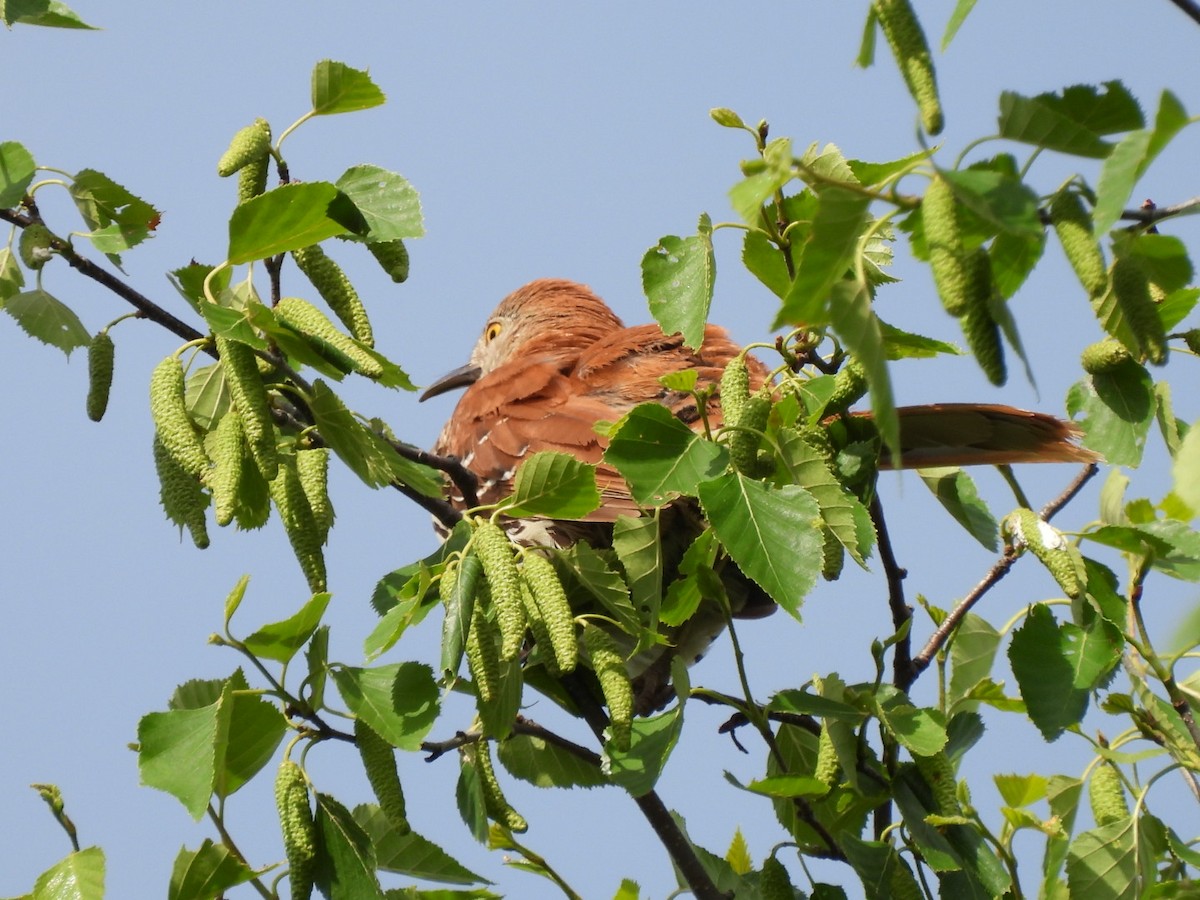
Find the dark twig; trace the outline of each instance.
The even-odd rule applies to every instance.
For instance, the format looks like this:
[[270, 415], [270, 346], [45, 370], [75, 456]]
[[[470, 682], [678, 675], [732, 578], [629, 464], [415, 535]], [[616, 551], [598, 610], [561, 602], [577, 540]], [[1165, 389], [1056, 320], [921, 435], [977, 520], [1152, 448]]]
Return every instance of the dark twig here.
[[[1006, 575], [1017, 559], [1017, 551], [1009, 547], [972, 591], [949, 613], [921, 651], [913, 661], [913, 680], [927, 668], [935, 655], [947, 641], [961, 620], [987, 591]], [[1093, 463], [1083, 468], [1063, 492], [1041, 510], [1041, 517], [1047, 521], [1067, 504], [1099, 470], [1098, 464]]]
[[879, 556], [884, 570], [888, 588], [888, 601], [891, 614], [894, 633], [905, 632], [903, 637], [899, 638], [894, 645], [893, 682], [900, 690], [907, 691], [916, 676], [911, 657], [911, 639], [909, 631], [906, 627], [911, 620], [913, 611], [904, 599], [903, 581], [907, 573], [897, 562], [890, 539], [881, 502], [876, 494], [869, 507], [869, 512], [877, 534]]
[[[729, 900], [716, 886], [700, 861], [693, 846], [661, 799], [654, 790], [632, 798], [692, 890], [695, 897], [701, 900]], [[603, 731], [608, 725], [608, 718], [599, 706], [585, 683], [575, 673], [561, 678], [562, 684], [574, 702], [579, 712], [598, 739], [602, 739]]]
[[1198, 24], [1200, 24], [1200, 3], [1195, 2], [1195, 0], [1169, 0], [1185, 14]]
[[[575, 743], [523, 716], [518, 716], [513, 722], [513, 733], [541, 738], [547, 742], [565, 750], [598, 770], [602, 763], [601, 757], [592, 750]], [[475, 742], [482, 738], [482, 734], [477, 731], [464, 732], [459, 730], [452, 738], [441, 741], [426, 741], [421, 744], [422, 751], [427, 753], [426, 762], [432, 762], [449, 752], [467, 744]]]

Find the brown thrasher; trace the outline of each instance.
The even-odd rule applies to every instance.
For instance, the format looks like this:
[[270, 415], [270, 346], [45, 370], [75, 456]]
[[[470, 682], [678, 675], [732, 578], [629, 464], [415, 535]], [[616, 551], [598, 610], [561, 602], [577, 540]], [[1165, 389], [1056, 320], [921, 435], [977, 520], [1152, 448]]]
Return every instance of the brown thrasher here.
[[[701, 419], [693, 394], [664, 389], [659, 376], [689, 368], [698, 371], [697, 387], [717, 386], [724, 367], [740, 350], [723, 328], [708, 324], [700, 351], [686, 349], [680, 335], [666, 336], [656, 324], [626, 327], [613, 311], [585, 286], [565, 280], [542, 279], [527, 284], [506, 297], [493, 312], [466, 365], [435, 381], [420, 397], [424, 400], [455, 388], [467, 387], [433, 449], [439, 455], [456, 457], [478, 479], [478, 502], [494, 503], [511, 494], [516, 469], [526, 457], [542, 450], [563, 451], [597, 467], [596, 476], [603, 504], [579, 522], [523, 520], [505, 523], [513, 540], [528, 546], [568, 546], [581, 539], [602, 547], [617, 516], [639, 514], [620, 475], [601, 460], [607, 442], [594, 428], [598, 421], [615, 421], [639, 403], [661, 402], [684, 422], [698, 427]], [[900, 408], [901, 467], [1039, 462], [1090, 462], [1095, 455], [1073, 443], [1078, 432], [1072, 425], [1049, 415], [993, 404], [937, 404]], [[731, 600], [744, 616], [763, 615], [774, 607], [763, 593], [731, 565], [724, 576]], [[748, 357], [753, 391], [767, 378], [767, 366]], [[705, 412], [710, 425], [721, 425], [719, 400], [715, 393]], [[705, 645], [724, 625], [708, 621]], [[674, 511], [698, 521], [698, 510], [689, 505]], [[466, 505], [462, 495], [452, 490], [449, 499], [460, 510]], [[689, 541], [701, 528], [675, 528]], [[687, 641], [679, 634], [680, 653]]]

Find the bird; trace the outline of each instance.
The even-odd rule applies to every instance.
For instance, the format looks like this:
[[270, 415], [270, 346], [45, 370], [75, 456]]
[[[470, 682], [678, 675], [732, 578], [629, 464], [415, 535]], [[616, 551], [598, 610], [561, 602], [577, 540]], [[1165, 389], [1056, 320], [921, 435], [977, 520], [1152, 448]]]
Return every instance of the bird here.
[[[588, 286], [565, 279], [538, 279], [511, 292], [491, 313], [467, 363], [431, 383], [419, 398], [423, 401], [459, 388], [465, 389], [433, 448], [434, 455], [455, 458], [477, 478], [477, 504], [497, 503], [511, 494], [519, 464], [538, 451], [561, 451], [594, 466], [602, 503], [580, 520], [512, 519], [502, 522], [513, 541], [526, 546], [564, 548], [582, 540], [599, 547], [611, 540], [612, 524], [620, 517], [641, 512], [619, 473], [602, 459], [608, 441], [598, 423], [615, 422], [639, 403], [660, 403], [692, 428], [719, 427], [722, 421], [718, 387], [724, 367], [742, 351], [724, 327], [708, 324], [700, 348], [687, 348], [680, 334], [666, 335], [657, 324], [628, 326]], [[899, 408], [901, 455], [895, 462], [884, 454], [880, 465], [908, 468], [956, 465], [1094, 461], [1096, 455], [1077, 444], [1078, 428], [1054, 416], [997, 404], [943, 403]], [[774, 603], [732, 566], [725, 581], [738, 581], [736, 614], [752, 618], [772, 611]], [[694, 369], [697, 389], [713, 387], [703, 411], [697, 408], [696, 393], [663, 387], [661, 375]], [[680, 527], [662, 528], [662, 534], [684, 531], [692, 539], [704, 526], [695, 503], [684, 500], [672, 505]], [[746, 355], [752, 391], [767, 383], [770, 371], [760, 360]], [[461, 488], [450, 486], [447, 499], [459, 511], [468, 507]], [[709, 632], [723, 629], [723, 620], [703, 626]]]

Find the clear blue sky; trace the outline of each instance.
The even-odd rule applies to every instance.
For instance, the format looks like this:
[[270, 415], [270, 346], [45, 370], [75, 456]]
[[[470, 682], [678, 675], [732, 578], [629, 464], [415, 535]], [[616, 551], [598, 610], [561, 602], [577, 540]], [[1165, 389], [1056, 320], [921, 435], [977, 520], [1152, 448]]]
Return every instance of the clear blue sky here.
[[[80, 0], [73, 5], [100, 33], [18, 28], [0, 36], [9, 67], [0, 139], [22, 141], [41, 163], [65, 169], [98, 168], [165, 211], [157, 237], [126, 256], [128, 277], [142, 291], [187, 317], [163, 273], [188, 262], [221, 260], [235, 185], [215, 177], [215, 162], [234, 131], [261, 114], [279, 131], [307, 109], [309, 70], [322, 57], [367, 69], [390, 98], [384, 108], [309, 123], [285, 145], [294, 178], [335, 179], [347, 166], [368, 161], [405, 174], [421, 192], [429, 236], [411, 243], [412, 279], [397, 288], [363, 254], [337, 253], [368, 302], [380, 347], [423, 384], [463, 361], [488, 311], [508, 291], [537, 276], [564, 276], [589, 283], [630, 322], [647, 321], [638, 261], [662, 234], [690, 234], [700, 213], [732, 219], [726, 193], [750, 148], [746, 137], [711, 124], [708, 108], [726, 105], [803, 145], [834, 141], [848, 156], [881, 161], [915, 151], [914, 110], [889, 57], [867, 72], [852, 67], [867, 3], [482, 4], [102, 3]], [[222, 599], [243, 572], [253, 577], [240, 617], [244, 630], [291, 614], [307, 594], [277, 522], [255, 535], [217, 531], [207, 552], [181, 542], [159, 512], [145, 387], [150, 368], [178, 343], [148, 322], [120, 326], [114, 401], [102, 425], [84, 417], [86, 361], [36, 344], [0, 315], [0, 418], [7, 434], [0, 500], [5, 613], [0, 645], [6, 738], [0, 743], [0, 895], [20, 894], [69, 848], [28, 783], [58, 782], [84, 842], [105, 847], [110, 897], [160, 896], [177, 849], [210, 835], [170, 796], [137, 785], [136, 756], [127, 749], [141, 714], [160, 709], [179, 682], [227, 676], [239, 659], [204, 642], [220, 626]], [[1164, 86], [1175, 90], [1192, 113], [1200, 110], [1195, 64], [1200, 31], [1169, 3], [1108, 0], [982, 2], [947, 53], [936, 57], [947, 107], [946, 160], [994, 125], [998, 92], [1055, 90], [1071, 83], [1123, 78], [1151, 113]], [[625, 876], [659, 899], [673, 888], [663, 852], [627, 798], [614, 788], [569, 798], [514, 783], [511, 798], [533, 823], [527, 839], [587, 897], [609, 897]], [[1005, 390], [991, 389], [970, 360], [895, 367], [901, 403], [989, 399], [1061, 412], [1080, 348], [1100, 332], [1078, 328], [1083, 295], [1060, 259], [1048, 259], [1013, 303], [1038, 378], [1037, 394], [1017, 376]], [[374, 617], [367, 602], [376, 579], [436, 546], [426, 515], [391, 491], [371, 492], [342, 470], [332, 478], [338, 519], [329, 550], [333, 657], [355, 664]], [[819, 587], [808, 602], [803, 627], [781, 617], [743, 629], [759, 694], [837, 670], [849, 681], [870, 677], [868, 642], [887, 633], [884, 594], [878, 573]], [[692, 703], [682, 747], [692, 761], [661, 783], [664, 801], [682, 811], [696, 840], [721, 853], [742, 824], [756, 861], [786, 837], [761, 804], [724, 783], [721, 771], [756, 778], [761, 754], [745, 757], [714, 731], [725, 716]], [[910, 602], [919, 591], [947, 607], [983, 575], [992, 557], [948, 527], [918, 479], [910, 475], [884, 482]], [[515, 897], [554, 896], [551, 888], [471, 842], [453, 807], [454, 758], [427, 765], [415, 754], [400, 761], [415, 827]], [[718, 288], [712, 316], [746, 342], [766, 337], [774, 300], [739, 268], [736, 232], [718, 233]], [[989, 734], [982, 753], [996, 770], [1081, 772], [1087, 757], [1067, 739], [1047, 748], [1030, 728]], [[415, 443], [430, 445], [453, 401], [417, 405], [414, 397], [347, 382], [349, 401]], [[900, 249], [896, 274], [907, 280], [880, 295], [888, 320], [954, 341], [957, 325], [940, 311], [925, 268], [910, 266]], [[269, 777], [230, 802], [233, 833], [256, 864], [278, 858]], [[1136, 191], [1165, 205], [1197, 194], [1197, 133], [1184, 134]], [[118, 300], [59, 266], [48, 268], [44, 286], [76, 309], [92, 331], [126, 310]], [[352, 753], [340, 745], [309, 754], [316, 784], [352, 803], [369, 798]], [[1033, 566], [989, 597], [984, 613], [997, 623], [1056, 590]], [[1033, 171], [1044, 193], [1077, 169], [1095, 181], [1092, 163], [1046, 157]], [[1155, 596], [1167, 624], [1197, 599], [1193, 588], [1159, 581]], [[1172, 365], [1181, 417], [1196, 419], [1193, 358]], [[1026, 479], [1035, 504], [1056, 494], [1073, 473], [1049, 466]], [[731, 685], [727, 652], [716, 651], [695, 676], [716, 688]], [[414, 636], [408, 654], [435, 661], [439, 631], [433, 621]], [[998, 477], [981, 472], [979, 484], [1001, 515], [1013, 505]], [[953, 2], [919, 3], [929, 30], [939, 37]], [[1095, 517], [1094, 489], [1062, 521], [1076, 527]], [[66, 203], [44, 191], [50, 225], [69, 222]], [[1166, 475], [1147, 470], [1134, 489], [1159, 497]], [[438, 724], [437, 737], [469, 724], [465, 707]], [[1196, 222], [1169, 227], [1196, 246]]]

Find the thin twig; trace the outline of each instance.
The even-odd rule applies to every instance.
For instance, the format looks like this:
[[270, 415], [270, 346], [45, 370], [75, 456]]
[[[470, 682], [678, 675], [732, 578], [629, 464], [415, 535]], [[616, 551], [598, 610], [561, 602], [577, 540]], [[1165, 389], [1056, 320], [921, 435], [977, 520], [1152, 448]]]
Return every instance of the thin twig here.
[[1200, 24], [1200, 3], [1195, 2], [1195, 0], [1169, 0], [1186, 15], [1193, 19], [1197, 24]]
[[[644, 794], [632, 798], [692, 890], [695, 897], [701, 900], [727, 900], [726, 896], [718, 889], [700, 861], [693, 846], [661, 799], [653, 789]], [[598, 739], [602, 739], [603, 731], [608, 725], [608, 718], [596, 702], [587, 686], [574, 673], [560, 679], [579, 712]]]
[[[881, 503], [877, 494], [870, 503], [869, 513], [876, 530], [879, 556], [885, 573], [888, 589], [888, 599], [894, 633], [900, 633], [911, 620], [913, 611], [904, 599], [903, 581], [907, 573], [897, 562], [890, 539]], [[902, 691], [907, 691], [916, 677], [911, 657], [911, 642], [910, 631], [895, 642], [893, 665], [893, 684]]]
[[[920, 652], [913, 660], [913, 680], [928, 667], [934, 656], [944, 645], [959, 623], [984, 594], [1008, 573], [1018, 557], [1014, 548], [1008, 547], [985, 576], [947, 616]], [[1064, 491], [1041, 510], [1042, 519], [1048, 521], [1078, 494], [1083, 487], [1099, 470], [1099, 466], [1091, 462], [1081, 470]]]

